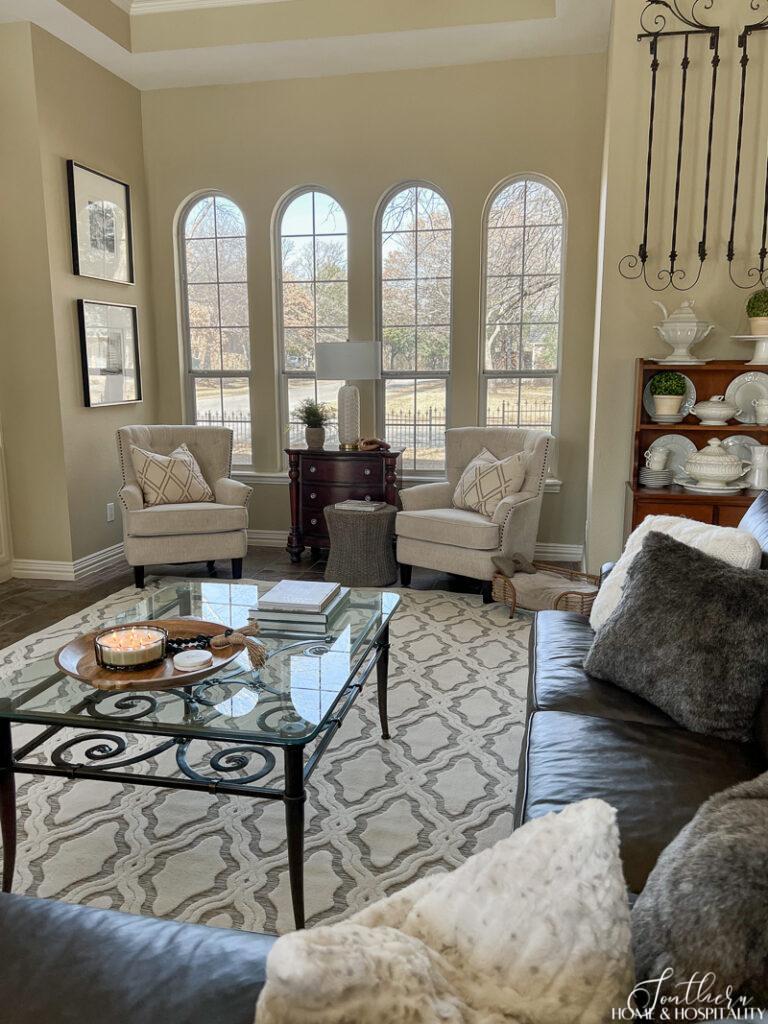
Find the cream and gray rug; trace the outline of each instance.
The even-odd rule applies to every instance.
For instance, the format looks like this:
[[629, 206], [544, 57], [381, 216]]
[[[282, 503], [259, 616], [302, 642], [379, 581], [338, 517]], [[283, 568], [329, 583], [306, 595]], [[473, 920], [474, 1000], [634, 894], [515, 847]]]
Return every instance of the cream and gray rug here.
[[[528, 618], [509, 619], [505, 606], [483, 606], [479, 597], [435, 591], [407, 591], [391, 626], [389, 711], [391, 740], [380, 740], [374, 683], [370, 681], [323, 757], [308, 786], [305, 867], [307, 924], [334, 921], [432, 871], [449, 869], [511, 832], [518, 756], [523, 733], [527, 671]], [[14, 891], [130, 912], [257, 931], [282, 932], [293, 927], [287, 871], [283, 806], [275, 802], [108, 783], [18, 776], [19, 844]], [[0, 653], [0, 671], [57, 649], [66, 639], [109, 618], [109, 610], [136, 593], [129, 588]], [[30, 730], [16, 726], [15, 744]], [[154, 770], [171, 769], [160, 758]]]

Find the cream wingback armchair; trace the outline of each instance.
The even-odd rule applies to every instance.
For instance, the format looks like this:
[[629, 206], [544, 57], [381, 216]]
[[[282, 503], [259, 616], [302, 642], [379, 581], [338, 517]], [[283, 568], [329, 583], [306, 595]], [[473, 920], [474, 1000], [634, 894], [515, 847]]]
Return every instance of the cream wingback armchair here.
[[[118, 494], [122, 510], [125, 556], [134, 571], [137, 588], [144, 586], [144, 566], [155, 564], [173, 564], [205, 561], [212, 573], [216, 559], [231, 559], [233, 579], [242, 577], [242, 560], [247, 550], [247, 503], [251, 488], [231, 478], [233, 434], [229, 428], [165, 425], [134, 425], [117, 430], [117, 442], [123, 485]], [[130, 448], [134, 446], [167, 456], [182, 443], [186, 444], [198, 463], [205, 479], [214, 495], [215, 501], [145, 506], [142, 491], [135, 474]]]
[[[542, 431], [503, 427], [466, 427], [446, 430], [447, 482], [430, 483], [403, 489], [400, 493], [403, 509], [396, 517], [397, 553], [403, 587], [410, 584], [412, 565], [448, 572], [482, 581], [484, 601], [490, 602], [490, 582], [495, 571], [493, 556], [520, 554], [531, 561], [534, 554], [550, 449], [555, 440], [551, 435]], [[453, 507], [452, 498], [460, 476], [470, 461], [485, 447], [499, 460], [523, 451], [530, 453], [522, 490], [503, 499], [490, 519], [478, 513]]]

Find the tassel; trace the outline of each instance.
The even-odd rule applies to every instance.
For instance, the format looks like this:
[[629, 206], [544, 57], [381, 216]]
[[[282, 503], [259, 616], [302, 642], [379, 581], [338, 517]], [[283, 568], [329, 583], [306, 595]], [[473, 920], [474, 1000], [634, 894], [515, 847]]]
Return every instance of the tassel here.
[[210, 648], [221, 649], [232, 645], [244, 646], [247, 650], [251, 666], [255, 670], [262, 668], [267, 660], [267, 651], [265, 646], [254, 639], [255, 634], [259, 632], [259, 623], [253, 623], [237, 630], [227, 629], [224, 633], [210, 638]]

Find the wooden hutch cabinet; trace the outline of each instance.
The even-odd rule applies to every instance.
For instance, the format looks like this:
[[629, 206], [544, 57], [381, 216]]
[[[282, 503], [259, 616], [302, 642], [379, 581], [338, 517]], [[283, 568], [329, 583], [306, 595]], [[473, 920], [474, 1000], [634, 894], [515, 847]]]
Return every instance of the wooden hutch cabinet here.
[[698, 402], [724, 393], [728, 385], [737, 376], [755, 369], [768, 373], [768, 366], [758, 367], [734, 360], [713, 361], [698, 365], [675, 365], [639, 359], [636, 364], [635, 411], [633, 458], [627, 496], [627, 532], [636, 527], [648, 515], [675, 515], [724, 526], [737, 526], [749, 506], [761, 492], [754, 490], [745, 490], [735, 495], [705, 495], [692, 493], [677, 485], [657, 489], [639, 486], [638, 471], [645, 463], [644, 454], [654, 440], [666, 434], [681, 434], [688, 438], [701, 450], [712, 437], [723, 439], [735, 434], [752, 436], [762, 445], [768, 444], [768, 427], [731, 420], [724, 426], [706, 426], [689, 414], [678, 424], [659, 424], [652, 421], [643, 404], [643, 392], [651, 377], [660, 371], [671, 370], [685, 374], [693, 383]]
[[400, 448], [381, 451], [312, 450], [304, 448], [286, 449], [289, 464], [291, 527], [286, 548], [293, 562], [299, 562], [306, 545], [314, 551], [328, 547], [329, 540], [323, 512], [325, 507], [348, 499], [382, 501], [398, 506]]

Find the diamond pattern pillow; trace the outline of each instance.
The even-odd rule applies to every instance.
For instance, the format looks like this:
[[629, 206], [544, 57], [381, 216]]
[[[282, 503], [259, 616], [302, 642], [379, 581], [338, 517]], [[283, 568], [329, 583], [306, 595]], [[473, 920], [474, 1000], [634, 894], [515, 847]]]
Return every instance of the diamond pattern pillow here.
[[455, 507], [478, 512], [488, 517], [492, 516], [496, 508], [503, 498], [520, 491], [524, 482], [529, 453], [521, 452], [499, 461], [487, 449], [483, 449], [468, 465], [461, 476], [454, 493], [453, 502]]
[[162, 455], [131, 446], [131, 455], [133, 464], [144, 498], [145, 506], [168, 504], [204, 502], [212, 502], [214, 497], [195, 458], [184, 443], [167, 456]]

